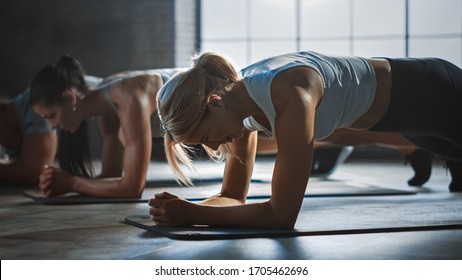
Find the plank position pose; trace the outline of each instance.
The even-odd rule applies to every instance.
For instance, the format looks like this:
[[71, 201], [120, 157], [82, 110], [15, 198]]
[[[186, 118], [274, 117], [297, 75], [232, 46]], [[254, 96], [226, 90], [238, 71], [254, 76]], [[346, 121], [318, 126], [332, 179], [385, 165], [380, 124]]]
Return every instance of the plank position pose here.
[[[33, 83], [33, 95], [32, 102], [36, 111], [51, 121], [54, 127], [60, 127], [59, 160], [62, 169], [49, 166], [42, 174], [39, 186], [48, 197], [71, 192], [79, 192], [91, 195], [109, 197], [125, 197], [140, 196], [142, 189], [138, 184], [144, 183], [147, 168], [141, 163], [146, 157], [151, 155], [151, 147], [141, 141], [150, 142], [151, 135], [142, 135], [145, 131], [155, 137], [161, 137], [160, 125], [155, 111], [155, 95], [162, 84], [181, 69], [160, 69], [144, 71], [134, 71], [119, 73], [103, 79], [86, 75], [80, 63], [72, 57], [63, 56], [56, 64], [44, 67], [38, 74]], [[44, 165], [53, 162], [57, 144], [56, 135], [52, 140], [45, 134], [34, 138], [32, 148], [26, 151], [35, 167], [35, 172], [27, 177], [29, 182], [36, 182]], [[97, 180], [85, 179], [95, 177], [93, 171], [88, 149], [87, 129], [85, 120], [94, 116], [98, 117], [104, 143], [103, 150], [102, 171]], [[26, 95], [18, 98], [27, 109], [28, 115], [33, 116], [35, 121], [55, 135], [47, 121], [36, 114], [29, 104], [29, 91]], [[142, 138], [134, 137], [125, 137], [124, 134], [133, 130], [141, 131], [137, 125], [142, 125], [140, 118], [146, 119], [149, 113], [150, 129], [141, 132]], [[133, 154], [122, 159], [124, 145], [142, 154], [143, 158]], [[106, 178], [117, 178], [122, 176], [123, 165], [132, 166], [129, 172], [123, 171], [127, 177], [116, 180]], [[327, 173], [333, 170], [335, 161], [325, 163], [327, 170], [318, 170]], [[31, 150], [50, 155], [42, 159]], [[141, 164], [139, 170], [133, 162], [139, 160], [143, 160], [135, 164]], [[10, 171], [5, 169], [5, 174], [17, 174]], [[25, 178], [22, 171], [17, 178]], [[133, 106], [140, 106], [143, 110], [139, 111]], [[10, 137], [16, 134], [4, 133]], [[137, 124], [128, 126], [131, 121]], [[47, 152], [53, 149], [53, 155]], [[145, 102], [148, 95], [149, 102]], [[132, 104], [128, 105], [132, 98]]]
[[[449, 62], [436, 58], [416, 59], [367, 59], [359, 57], [333, 57], [311, 52], [300, 52], [268, 58], [245, 68], [238, 74], [228, 60], [219, 54], [205, 53], [196, 58], [194, 67], [173, 77], [158, 93], [157, 100], [160, 118], [165, 131], [164, 137], [166, 153], [170, 164], [182, 182], [191, 183], [180, 169], [179, 161], [191, 166], [192, 162], [186, 152], [187, 144], [203, 144], [212, 157], [218, 157], [227, 152], [222, 189], [220, 193], [198, 204], [189, 202], [169, 193], [156, 194], [149, 202], [151, 215], [156, 223], [162, 226], [183, 226], [195, 224], [222, 226], [276, 228], [293, 228], [302, 203], [310, 174], [314, 140], [326, 138], [337, 128], [347, 128], [400, 133], [414, 144], [446, 159], [451, 172], [461, 172], [462, 148], [462, 134], [459, 127], [462, 122], [462, 70]], [[257, 142], [257, 130], [262, 130], [276, 139], [278, 151], [272, 178], [271, 198], [265, 202], [246, 204], [246, 197], [254, 164]], [[462, 187], [453, 177], [450, 187], [450, 191], [460, 191]]]
[[[126, 72], [115, 74], [101, 81], [93, 90], [85, 83], [83, 67], [75, 58], [63, 55], [55, 65], [47, 65], [38, 72], [31, 85], [30, 101], [34, 110], [42, 117], [49, 120], [53, 127], [60, 127], [62, 132], [59, 142], [59, 160], [61, 168], [48, 166], [41, 172], [39, 187], [46, 196], [54, 196], [71, 192], [77, 192], [94, 196], [122, 198], [140, 197], [144, 187], [151, 154], [152, 138], [156, 133], [152, 131], [157, 115], [152, 113], [156, 110], [156, 94], [166, 80], [176, 73], [179, 69], [161, 69]], [[99, 125], [103, 140], [102, 163], [101, 174], [95, 177], [89, 154], [86, 120], [92, 117], [98, 117]]]

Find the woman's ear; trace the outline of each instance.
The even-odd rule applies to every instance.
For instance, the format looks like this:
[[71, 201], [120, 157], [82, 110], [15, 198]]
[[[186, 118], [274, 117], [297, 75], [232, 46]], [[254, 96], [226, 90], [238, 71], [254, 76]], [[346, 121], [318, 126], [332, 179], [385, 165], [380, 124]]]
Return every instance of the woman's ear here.
[[73, 108], [74, 107], [75, 107], [77, 103], [77, 94], [73, 91], [70, 89], [66, 89], [63, 93], [63, 99], [69, 101]]
[[216, 94], [212, 93], [207, 97], [207, 105], [210, 109], [213, 108], [220, 107], [222, 103], [222, 97]]

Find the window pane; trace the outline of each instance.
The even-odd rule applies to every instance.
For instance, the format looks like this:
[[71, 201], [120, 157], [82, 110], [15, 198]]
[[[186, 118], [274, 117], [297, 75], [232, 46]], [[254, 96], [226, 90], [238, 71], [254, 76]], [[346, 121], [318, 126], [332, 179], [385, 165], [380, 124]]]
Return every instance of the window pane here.
[[[300, 3], [300, 50], [311, 50], [326, 54], [343, 55], [405, 57], [405, 0], [207, 0], [202, 0], [202, 49], [210, 49], [228, 54], [241, 67], [266, 57], [296, 51], [297, 1]], [[409, 0], [409, 56], [434, 56], [444, 58], [460, 66], [462, 62], [462, 0]]]
[[[295, 0], [249, 0], [251, 4], [250, 32], [250, 36], [256, 38], [266, 38], [270, 39], [279, 38], [295, 38], [296, 34], [296, 23]], [[230, 0], [229, 2], [234, 2]]]
[[382, 57], [380, 56], [395, 57], [405, 57], [405, 41], [401, 39], [395, 40], [358, 40], [354, 42], [354, 55], [365, 57], [371, 57], [375, 56]]
[[350, 35], [350, 0], [301, 0], [301, 21], [300, 32], [302, 38], [311, 37], [319, 38], [340, 37], [348, 38]]
[[353, 32], [355, 36], [366, 36], [389, 35], [404, 35], [405, 31], [405, 0], [355, 0], [353, 8]]
[[342, 55], [350, 55], [349, 44], [349, 40], [303, 40], [301, 43], [301, 50], [315, 51], [323, 54]]
[[451, 39], [411, 39], [409, 45], [409, 55], [412, 57], [436, 57], [445, 59], [452, 62], [460, 67], [462, 66], [462, 39], [458, 38]]
[[294, 52], [296, 51], [295, 41], [261, 41], [257, 42], [251, 42], [251, 59], [250, 63], [253, 63], [264, 58], [265, 58], [282, 54]]
[[410, 0], [409, 4], [410, 8], [409, 25], [410, 33], [411, 35], [418, 34], [437, 34], [458, 33], [462, 33], [462, 0]]
[[228, 57], [232, 62], [235, 67], [237, 71], [249, 64], [246, 58], [246, 42], [231, 42], [221, 43], [204, 42], [202, 45], [202, 51], [211, 51], [223, 54]]
[[202, 0], [201, 11], [202, 17], [201, 30], [202, 39], [217, 38], [245, 38], [247, 25], [246, 16], [246, 0], [235, 0], [231, 1], [227, 0]]

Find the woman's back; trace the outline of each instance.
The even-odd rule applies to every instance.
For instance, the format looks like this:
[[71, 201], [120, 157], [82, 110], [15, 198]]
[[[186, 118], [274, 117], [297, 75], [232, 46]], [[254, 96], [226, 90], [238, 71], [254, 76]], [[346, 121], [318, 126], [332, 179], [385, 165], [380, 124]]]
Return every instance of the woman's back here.
[[279, 73], [290, 68], [305, 66], [314, 70], [322, 77], [324, 84], [324, 94], [321, 103], [317, 108], [315, 122], [315, 139], [324, 139], [337, 128], [349, 126], [370, 108], [375, 95], [376, 82], [373, 68], [366, 59], [358, 57], [332, 57], [310, 52], [299, 52], [274, 57], [260, 61], [241, 70], [243, 81], [251, 97], [266, 114], [270, 122], [274, 127], [275, 113], [270, 92], [272, 79]]

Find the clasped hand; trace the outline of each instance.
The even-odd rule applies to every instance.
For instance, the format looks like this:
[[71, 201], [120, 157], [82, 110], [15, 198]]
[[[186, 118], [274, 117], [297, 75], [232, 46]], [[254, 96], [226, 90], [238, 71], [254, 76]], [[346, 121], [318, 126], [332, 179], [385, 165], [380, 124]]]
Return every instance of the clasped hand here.
[[55, 196], [59, 195], [64, 194], [71, 191], [71, 180], [73, 176], [67, 172], [59, 168], [49, 166], [45, 166], [42, 171], [40, 175], [39, 182], [39, 187], [42, 193], [47, 197]]
[[151, 215], [153, 220], [157, 225], [170, 227], [177, 226], [188, 226], [194, 224], [194, 219], [197, 214], [198, 205], [185, 200], [167, 192], [155, 194], [154, 198], [150, 199], [148, 203], [151, 207], [149, 211]]

